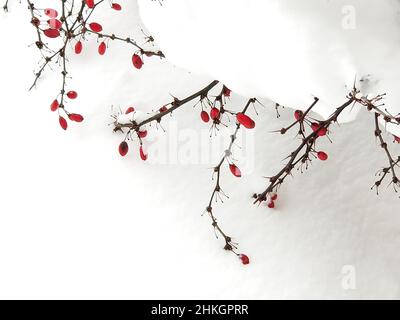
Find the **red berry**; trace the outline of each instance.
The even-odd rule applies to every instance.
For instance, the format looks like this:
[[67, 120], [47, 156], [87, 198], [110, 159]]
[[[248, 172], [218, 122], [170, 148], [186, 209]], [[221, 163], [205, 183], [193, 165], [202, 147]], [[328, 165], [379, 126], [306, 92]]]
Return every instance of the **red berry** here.
[[62, 128], [62, 129], [67, 130], [68, 124], [65, 118], [64, 118], [60, 116], [59, 119], [59, 123]]
[[200, 115], [201, 115], [201, 118], [203, 122], [208, 123], [210, 119], [210, 118], [207, 112], [203, 110]]
[[230, 97], [231, 95], [231, 90], [225, 86], [224, 85], [222, 92], [223, 95], [227, 97]]
[[315, 132], [319, 129], [320, 125], [317, 123], [313, 122], [312, 124], [311, 122], [311, 128], [313, 132]]
[[129, 150], [128, 142], [124, 141], [120, 143], [119, 147], [119, 151], [120, 155], [124, 157], [125, 156], [126, 156]]
[[138, 132], [138, 136], [141, 138], [145, 138], [146, 137], [148, 132], [146, 131], [148, 130], [143, 130], [145, 131], [140, 131]]
[[239, 258], [241, 261], [243, 265], [248, 265], [250, 262], [249, 257], [247, 255], [243, 254], [239, 254]]
[[83, 116], [79, 114], [72, 113], [68, 115], [69, 119], [72, 121], [78, 122], [82, 122], [84, 120]]
[[325, 127], [321, 127], [318, 131], [317, 135], [320, 137], [325, 136], [327, 133], [327, 129]]
[[80, 54], [82, 52], [83, 46], [81, 41], [78, 41], [75, 45], [75, 52], [76, 54]]
[[94, 8], [94, 0], [85, 0], [86, 5], [90, 8]]
[[62, 26], [62, 22], [60, 20], [53, 18], [49, 20], [48, 19], [48, 23], [51, 29], [60, 29]]
[[251, 129], [255, 128], [255, 123], [251, 118], [246, 115], [242, 113], [238, 113], [236, 116], [238, 122], [245, 127], [249, 129]]
[[51, 18], [56, 18], [58, 16], [58, 12], [54, 9], [46, 8], [48, 9], [45, 9], [44, 13]]
[[236, 177], [241, 177], [241, 172], [239, 168], [235, 165], [234, 164], [230, 164], [229, 167], [232, 174]]
[[301, 110], [296, 110], [294, 114], [295, 119], [298, 121], [303, 118], [304, 114]]
[[140, 69], [142, 68], [143, 64], [144, 64], [142, 59], [139, 55], [135, 54], [132, 57], [132, 62], [135, 68]]
[[148, 154], [145, 154], [142, 146], [140, 146], [140, 151], [139, 149], [140, 153], [140, 158], [144, 161], [146, 161], [148, 156], [146, 155]]
[[275, 208], [275, 204], [274, 201], [270, 201], [267, 206], [269, 207], [267, 208], [274, 209]]
[[49, 38], [56, 38], [60, 36], [60, 34], [59, 30], [55, 29], [47, 29], [42, 32]]
[[164, 106], [160, 108], [159, 111], [161, 113], [165, 112], [169, 109], [165, 106]]
[[59, 108], [59, 104], [58, 100], [54, 100], [51, 104], [50, 108], [52, 112], [53, 110], [53, 112], [55, 111]]
[[215, 107], [213, 107], [210, 112], [210, 116], [212, 120], [214, 120], [219, 119], [220, 115], [220, 113], [219, 109], [218, 109]]
[[321, 126], [321, 124], [313, 122], [312, 124], [311, 122], [311, 128], [313, 132], [317, 132], [318, 131], [317, 135], [321, 137], [321, 136], [325, 136], [327, 134], [327, 130], [326, 128]]
[[98, 32], [97, 33], [102, 31], [103, 29], [101, 25], [98, 23], [94, 22], [89, 24], [90, 29], [94, 32]]
[[101, 42], [98, 48], [98, 52], [100, 55], [104, 55], [106, 51], [107, 47], [105, 42]]
[[122, 8], [120, 4], [116, 3], [113, 3], [112, 6], [113, 9], [117, 11], [121, 11]]
[[76, 91], [70, 91], [67, 93], [67, 97], [71, 99], [76, 99], [78, 95]]
[[321, 151], [317, 153], [318, 158], [322, 161], [326, 161], [328, 159], [328, 155], [324, 152]]
[[276, 193], [272, 193], [270, 196], [270, 197], [272, 201], [276, 201], [278, 199], [278, 195]]
[[394, 138], [395, 142], [400, 143], [400, 137], [399, 137], [395, 135], [394, 134]]
[[135, 111], [135, 108], [133, 107], [128, 107], [125, 112], [125, 114], [127, 114], [131, 113]]

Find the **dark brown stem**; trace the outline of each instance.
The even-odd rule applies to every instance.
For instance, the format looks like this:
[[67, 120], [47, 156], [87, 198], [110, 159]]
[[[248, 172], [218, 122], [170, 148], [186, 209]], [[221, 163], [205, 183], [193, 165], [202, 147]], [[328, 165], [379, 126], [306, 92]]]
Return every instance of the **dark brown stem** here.
[[9, 0], [6, 0], [3, 6], [3, 10], [6, 12], [8, 12], [8, 4]]
[[[270, 183], [264, 191], [256, 196], [254, 203], [260, 203], [267, 200], [268, 194], [278, 191], [277, 190], [291, 173], [294, 168], [299, 164], [306, 164], [310, 159], [309, 157], [310, 153], [314, 151], [314, 147], [318, 137], [318, 133], [322, 130], [327, 130], [332, 123], [337, 121], [339, 115], [348, 107], [354, 103], [354, 99], [349, 96], [349, 100], [337, 109], [327, 120], [319, 122], [319, 128], [308, 135], [304, 135], [304, 129], [299, 129], [303, 133], [302, 143], [290, 154], [288, 163], [275, 175], [269, 178]], [[317, 97], [314, 102], [306, 112], [308, 114], [318, 101]], [[302, 120], [295, 122], [302, 124]], [[304, 149], [306, 150], [302, 153], [300, 152]]]
[[[206, 211], [209, 215], [212, 221], [212, 225], [217, 234], [220, 234], [224, 239], [225, 243], [224, 250], [231, 251], [237, 254], [234, 250], [237, 249], [236, 244], [232, 242], [232, 238], [223, 231], [218, 223], [216, 218], [213, 212], [213, 202], [217, 200], [217, 196], [222, 192], [220, 184], [221, 169], [223, 164], [228, 160], [232, 153], [232, 148], [237, 138], [237, 135], [241, 127], [242, 126], [237, 122], [235, 132], [231, 135], [231, 139], [230, 143], [218, 165], [214, 167], [213, 175], [216, 175], [216, 181], [215, 186], [211, 195]], [[242, 111], [243, 115], [246, 113], [250, 105], [256, 102], [256, 99], [252, 98], [254, 99], [249, 99], [246, 105]]]
[[220, 81], [215, 80], [208, 85], [204, 88], [193, 94], [181, 100], [175, 98], [174, 101], [166, 105], [167, 107], [168, 105], [172, 106], [165, 111], [158, 113], [139, 123], [133, 122], [126, 124], [121, 124], [117, 122], [114, 123], [115, 127], [114, 131], [117, 131], [126, 128], [130, 131], [137, 131], [143, 126], [154, 121], [160, 122], [162, 118], [188, 103], [198, 98], [201, 100], [205, 99], [208, 95], [209, 91], [215, 87]]
[[160, 51], [152, 51], [146, 50], [135, 42], [135, 41], [128, 37], [129, 38], [124, 38], [111, 34], [112, 35], [92, 31], [90, 30], [86, 30], [87, 33], [95, 34], [96, 35], [100, 38], [107, 38], [111, 40], [116, 40], [125, 42], [130, 44], [137, 48], [140, 52], [141, 55], [152, 56], [157, 56], [161, 58], [165, 58], [165, 55]]
[[[125, 42], [135, 46], [140, 52], [140, 54], [145, 55], [149, 57], [156, 56], [163, 58], [164, 54], [160, 51], [156, 51], [146, 50], [135, 41], [130, 38], [124, 38], [114, 35], [115, 34], [110, 35], [94, 32], [86, 28], [86, 24], [89, 19], [97, 7], [106, 0], [100, 0], [96, 2], [93, 8], [89, 9], [85, 19], [83, 16], [85, 8], [88, 8], [83, 0], [80, 1], [81, 5], [77, 13], [73, 15], [73, 10], [75, 2], [74, 0], [68, 3], [64, 0], [62, 0], [62, 6], [60, 20], [63, 24], [63, 26], [60, 30], [64, 36], [63, 46], [55, 51], [51, 50], [43, 41], [42, 31], [40, 28], [40, 18], [36, 15], [37, 11], [32, 0], [26, 0], [31, 14], [31, 22], [35, 27], [37, 34], [37, 40], [35, 43], [43, 56], [44, 62], [36, 73], [34, 81], [29, 90], [33, 89], [46, 68], [49, 65], [56, 60], [62, 60], [62, 69], [66, 69], [63, 67], [66, 57], [67, 46], [71, 41], [71, 40], [83, 34], [93, 34], [102, 37]], [[51, 54], [46, 53], [43, 49], [47, 49]]]
[[378, 139], [380, 143], [381, 148], [385, 151], [385, 155], [388, 157], [389, 166], [382, 169], [379, 174], [381, 176], [379, 180], [375, 182], [374, 186], [372, 188], [376, 188], [377, 192], [382, 183], [388, 174], [391, 173], [392, 178], [390, 182], [394, 184], [393, 185], [395, 192], [398, 190], [395, 188], [400, 186], [400, 181], [396, 173], [396, 168], [400, 162], [400, 156], [396, 160], [391, 154], [386, 141], [384, 140], [381, 128], [379, 122], [380, 114], [375, 113], [374, 117], [375, 119], [374, 124], [375, 122], [375, 135]]

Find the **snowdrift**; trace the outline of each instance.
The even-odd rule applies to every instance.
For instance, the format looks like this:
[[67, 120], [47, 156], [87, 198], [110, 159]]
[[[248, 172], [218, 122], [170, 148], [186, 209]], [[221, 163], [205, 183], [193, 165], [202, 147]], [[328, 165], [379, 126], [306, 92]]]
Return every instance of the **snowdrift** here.
[[[157, 1], [139, 0], [142, 19], [170, 61], [193, 72], [204, 74], [223, 82], [237, 93], [247, 97], [265, 97], [288, 107], [304, 109], [312, 102], [312, 96], [318, 96], [321, 101], [315, 111], [325, 118], [329, 116], [335, 108], [343, 103], [355, 80], [365, 95], [387, 93], [386, 107], [393, 116], [400, 112], [400, 92], [397, 88], [400, 82], [398, 68], [400, 60], [400, 1], [396, 0], [267, 0], [163, 0], [162, 5]], [[341, 122], [354, 121], [359, 108], [355, 108], [342, 116]], [[390, 131], [400, 135], [400, 128], [390, 126]]]

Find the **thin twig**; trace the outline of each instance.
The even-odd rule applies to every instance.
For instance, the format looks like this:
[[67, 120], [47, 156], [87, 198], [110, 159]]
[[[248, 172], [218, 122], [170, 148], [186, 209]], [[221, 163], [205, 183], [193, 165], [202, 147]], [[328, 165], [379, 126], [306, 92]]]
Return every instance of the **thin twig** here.
[[[275, 175], [269, 178], [270, 183], [264, 191], [256, 196], [254, 203], [260, 203], [267, 200], [268, 193], [276, 192], [288, 176], [291, 175], [293, 169], [299, 164], [307, 164], [310, 160], [310, 153], [315, 152], [314, 147], [320, 132], [323, 130], [327, 130], [331, 124], [337, 121], [339, 115], [348, 107], [354, 103], [354, 99], [349, 96], [349, 100], [339, 107], [336, 110], [328, 119], [319, 123], [319, 127], [309, 135], [304, 135], [300, 144], [290, 155], [287, 164]], [[307, 113], [311, 111], [312, 107], [315, 106], [318, 99], [316, 98], [314, 102], [307, 111]], [[302, 124], [304, 117], [295, 123]], [[300, 132], [304, 132], [301, 128]], [[304, 149], [303, 153], [300, 152]]]
[[[231, 251], [237, 254], [235, 251], [238, 245], [232, 242], [232, 238], [223, 231], [218, 223], [216, 218], [213, 212], [213, 203], [217, 198], [218, 194], [222, 192], [220, 184], [221, 169], [223, 164], [231, 157], [232, 152], [232, 148], [237, 138], [237, 135], [241, 127], [241, 123], [237, 123], [236, 128], [234, 132], [231, 136], [231, 140], [229, 146], [225, 151], [223, 156], [219, 163], [214, 167], [213, 172], [216, 176], [216, 181], [215, 186], [211, 195], [206, 211], [209, 215], [212, 221], [212, 225], [215, 231], [221, 235], [224, 239], [225, 243], [224, 250]], [[252, 98], [254, 99], [249, 99], [246, 105], [241, 113], [245, 114], [251, 104], [256, 102], [256, 99]]]
[[375, 113], [374, 117], [375, 129], [375, 135], [378, 139], [381, 147], [385, 152], [385, 154], [388, 158], [389, 166], [382, 169], [379, 174], [381, 176], [379, 180], [375, 182], [374, 186], [371, 188], [376, 188], [377, 192], [382, 183], [388, 174], [391, 173], [392, 178], [390, 184], [391, 182], [396, 193], [397, 191], [396, 187], [400, 187], [400, 181], [396, 173], [396, 168], [400, 162], [400, 155], [396, 160], [392, 155], [389, 150], [387, 142], [384, 140], [380, 126], [379, 121], [380, 114]]

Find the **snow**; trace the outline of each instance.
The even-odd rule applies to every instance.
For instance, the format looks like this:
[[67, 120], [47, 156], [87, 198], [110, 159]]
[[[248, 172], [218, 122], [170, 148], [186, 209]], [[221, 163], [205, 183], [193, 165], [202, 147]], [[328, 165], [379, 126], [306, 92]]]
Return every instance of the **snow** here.
[[[187, 69], [222, 81], [234, 91], [248, 97], [265, 97], [291, 108], [305, 110], [314, 96], [319, 97], [321, 101], [314, 110], [325, 118], [344, 102], [356, 79], [369, 79], [357, 85], [365, 95], [374, 92], [378, 94], [387, 93], [386, 105], [392, 115], [400, 114], [400, 94], [398, 87], [400, 76], [397, 67], [400, 63], [400, 2], [396, 0], [307, 0], [303, 1], [293, 0], [219, 0], [165, 0], [162, 6], [156, 1], [139, 0], [142, 18], [171, 62]], [[360, 108], [355, 108], [350, 112], [343, 114], [340, 120], [344, 122], [354, 120]], [[399, 126], [390, 126], [391, 132], [400, 134]]]
[[[240, 244], [240, 250], [251, 258], [251, 264], [245, 267], [233, 256], [222, 251], [222, 242], [215, 239], [208, 217], [202, 215], [212, 190], [211, 169], [226, 148], [232, 126], [211, 139], [216, 150], [209, 148], [209, 127], [199, 120], [200, 109], [187, 105], [162, 124], [167, 131], [151, 126], [146, 144], [149, 155], [149, 164], [139, 160], [138, 144], [132, 143], [127, 158], [121, 158], [116, 149], [125, 136], [112, 132], [112, 111], [134, 105], [139, 111], [150, 112], [170, 101], [171, 96], [184, 97], [211, 82], [213, 78], [190, 73], [159, 59], [147, 59], [141, 71], [134, 69], [131, 64], [132, 49], [123, 44], [112, 44], [103, 58], [97, 55], [97, 46], [94, 40], [87, 43], [81, 56], [72, 56], [69, 87], [77, 89], [79, 97], [68, 106], [86, 116], [83, 124], [72, 124], [66, 133], [60, 129], [55, 115], [48, 110], [60, 83], [59, 76], [49, 72], [36, 90], [27, 93], [38, 57], [34, 47], [28, 47], [35, 35], [24, 5], [13, 2], [8, 15], [0, 17], [0, 37], [9, 49], [0, 51], [0, 83], [2, 111], [0, 173], [0, 298], [118, 298], [129, 299], [164, 298], [245, 298], [335, 298], [346, 299], [369, 298], [400, 298], [400, 258], [398, 254], [400, 229], [399, 200], [390, 188], [382, 188], [379, 198], [369, 189], [374, 181], [374, 174], [387, 161], [374, 139], [373, 118], [362, 112], [357, 122], [334, 128], [332, 144], [325, 140], [321, 147], [329, 153], [330, 160], [325, 163], [315, 162], [307, 173], [288, 180], [280, 193], [276, 211], [252, 205], [251, 194], [262, 189], [266, 183], [264, 178], [280, 169], [283, 160], [297, 143], [292, 134], [284, 137], [270, 133], [291, 121], [293, 111], [285, 109], [278, 121], [269, 100], [262, 100], [266, 108], [258, 107], [259, 116], [249, 113], [258, 122], [255, 131], [247, 131], [233, 151], [235, 157], [247, 158], [247, 168], [240, 179], [231, 176], [228, 166], [223, 169], [222, 186], [230, 198], [215, 208], [221, 224]], [[108, 30], [140, 37], [136, 1], [121, 1], [124, 10], [111, 19], [109, 10], [94, 17]], [[355, 271], [356, 288], [347, 290], [342, 285], [349, 270]], [[240, 110], [247, 100], [233, 92], [231, 109]], [[162, 145], [157, 153], [153, 149]], [[398, 151], [399, 146], [389, 145]]]

